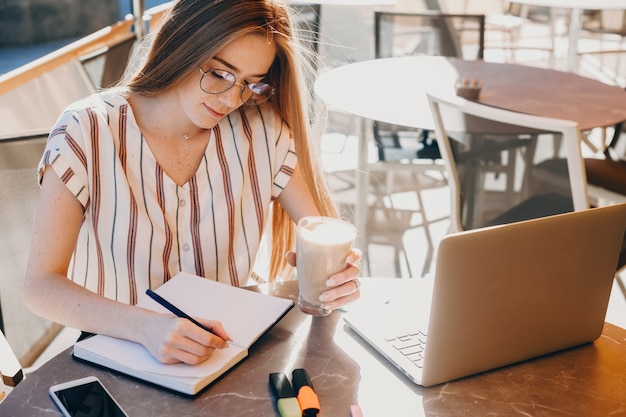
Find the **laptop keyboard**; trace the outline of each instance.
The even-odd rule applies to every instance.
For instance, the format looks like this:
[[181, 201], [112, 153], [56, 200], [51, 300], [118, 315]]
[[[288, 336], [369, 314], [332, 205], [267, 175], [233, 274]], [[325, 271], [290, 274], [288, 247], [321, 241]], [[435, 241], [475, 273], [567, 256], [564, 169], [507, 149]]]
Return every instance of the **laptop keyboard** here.
[[423, 364], [424, 352], [427, 336], [423, 331], [415, 331], [385, 338], [387, 342], [419, 368], [422, 368]]

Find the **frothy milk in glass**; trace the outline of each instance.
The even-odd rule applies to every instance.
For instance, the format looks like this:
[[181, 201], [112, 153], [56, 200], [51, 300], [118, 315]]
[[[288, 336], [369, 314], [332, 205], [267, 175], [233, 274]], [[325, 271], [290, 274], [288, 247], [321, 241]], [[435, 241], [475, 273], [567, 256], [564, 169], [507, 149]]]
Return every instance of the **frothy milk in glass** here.
[[302, 311], [314, 315], [326, 315], [331, 312], [322, 308], [323, 303], [319, 299], [320, 294], [327, 289], [325, 282], [329, 276], [341, 271], [346, 267], [346, 258], [353, 247], [356, 235], [356, 229], [352, 224], [336, 218], [311, 216], [303, 218], [299, 221], [296, 238], [297, 270], [299, 285], [299, 298], [298, 303]]

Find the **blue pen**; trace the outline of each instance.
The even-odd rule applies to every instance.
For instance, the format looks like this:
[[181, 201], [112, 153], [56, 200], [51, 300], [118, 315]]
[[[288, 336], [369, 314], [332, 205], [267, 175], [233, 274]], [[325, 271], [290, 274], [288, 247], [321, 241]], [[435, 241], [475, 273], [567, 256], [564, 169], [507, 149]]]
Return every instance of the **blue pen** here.
[[181, 310], [159, 295], [151, 290], [147, 288], [146, 294], [158, 303], [177, 316], [183, 318], [187, 319], [199, 327], [208, 332], [215, 335], [213, 331], [202, 324]]

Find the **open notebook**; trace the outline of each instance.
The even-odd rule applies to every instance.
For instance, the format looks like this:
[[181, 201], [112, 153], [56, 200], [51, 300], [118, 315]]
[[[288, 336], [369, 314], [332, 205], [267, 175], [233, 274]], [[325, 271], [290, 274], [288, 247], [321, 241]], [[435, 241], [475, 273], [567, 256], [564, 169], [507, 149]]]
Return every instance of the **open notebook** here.
[[626, 204], [622, 204], [471, 231], [445, 236], [439, 247], [431, 297], [409, 283], [406, 291], [388, 298], [373, 297], [375, 301], [367, 302], [367, 295], [344, 315], [345, 322], [416, 383], [423, 386], [438, 384], [593, 341], [601, 335], [626, 223]]
[[[73, 352], [74, 357], [106, 367], [166, 388], [190, 395], [196, 394], [243, 359], [248, 356], [248, 348], [261, 336], [283, 317], [294, 305], [293, 301], [230, 286], [182, 272], [154, 291], [191, 316], [221, 321], [232, 340], [228, 348], [215, 351], [208, 360], [201, 364], [193, 366], [184, 364], [165, 365], [157, 361], [142, 345], [129, 341], [101, 335], [97, 335], [80, 341], [74, 345]], [[172, 314], [155, 301], [144, 295], [137, 305], [154, 311]]]

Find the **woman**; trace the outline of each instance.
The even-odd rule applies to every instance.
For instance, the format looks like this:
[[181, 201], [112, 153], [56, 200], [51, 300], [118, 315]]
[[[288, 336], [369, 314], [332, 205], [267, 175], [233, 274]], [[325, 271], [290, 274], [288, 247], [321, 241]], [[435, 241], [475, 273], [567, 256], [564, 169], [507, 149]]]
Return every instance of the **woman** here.
[[[233, 285], [244, 285], [252, 270], [266, 221], [271, 216], [272, 252], [269, 276], [276, 277], [287, 269], [285, 254], [293, 245], [294, 222], [306, 215], [337, 215], [326, 188], [309, 139], [302, 67], [286, 5], [270, 0], [178, 0], [165, 18], [137, 72], [122, 86], [95, 95], [69, 107], [57, 121], [40, 164], [41, 197], [36, 217], [25, 283], [25, 300], [33, 312], [74, 328], [142, 343], [156, 359], [165, 363], [183, 362], [193, 364], [204, 361], [217, 348], [224, 348], [230, 337], [218, 321], [203, 321], [215, 336], [186, 320], [150, 312], [133, 305], [147, 288], [156, 288], [181, 270]], [[329, 289], [321, 297], [327, 309], [335, 309], [358, 298], [359, 250], [354, 251], [345, 270], [328, 278]], [[293, 267], [295, 255], [290, 252], [287, 260]]]

